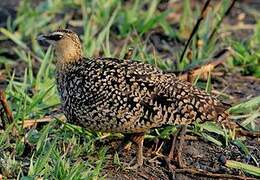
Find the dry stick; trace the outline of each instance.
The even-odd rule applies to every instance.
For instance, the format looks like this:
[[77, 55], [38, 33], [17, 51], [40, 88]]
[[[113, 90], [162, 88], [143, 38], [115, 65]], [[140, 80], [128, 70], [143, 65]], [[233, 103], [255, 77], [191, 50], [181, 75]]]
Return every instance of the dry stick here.
[[6, 100], [6, 98], [4, 93], [1, 89], [0, 92], [0, 102], [2, 105], [7, 118], [9, 124], [11, 124], [13, 121], [13, 116], [8, 104]]
[[210, 35], [208, 39], [206, 44], [211, 41], [213, 37], [216, 33], [219, 27], [223, 21], [226, 16], [228, 15], [235, 4], [236, 0], [233, 0], [228, 8], [218, 22]]
[[234, 179], [251, 180], [256, 180], [256, 178], [247, 177], [235, 175], [225, 174], [213, 173], [206, 171], [197, 169], [193, 169], [189, 168], [190, 169], [175, 169], [175, 172], [178, 173], [189, 173], [193, 175], [199, 175], [204, 177], [221, 178], [230, 179]]
[[196, 33], [198, 29], [200, 24], [205, 17], [206, 15], [207, 6], [208, 7], [211, 0], [207, 0], [203, 7], [203, 9], [201, 11], [200, 17], [198, 19], [195, 26], [194, 27], [190, 36], [181, 55], [180, 60], [181, 63], [185, 55], [189, 45], [193, 37]]
[[238, 126], [242, 128], [237, 130], [236, 129], [236, 133], [240, 135], [249, 137], [254, 138], [260, 137], [260, 131], [254, 131], [252, 132], [246, 129], [246, 130], [244, 130], [245, 128], [238, 123], [236, 123], [240, 125]]

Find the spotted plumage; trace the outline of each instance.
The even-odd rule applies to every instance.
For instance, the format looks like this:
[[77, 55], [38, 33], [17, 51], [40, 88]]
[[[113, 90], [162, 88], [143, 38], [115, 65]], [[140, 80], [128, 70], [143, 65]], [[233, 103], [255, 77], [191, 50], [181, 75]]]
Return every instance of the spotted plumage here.
[[159, 127], [166, 124], [189, 124], [197, 120], [203, 121], [210, 120], [222, 120], [226, 115], [222, 104], [214, 98], [206, 93], [192, 86], [190, 83], [179, 80], [172, 74], [165, 74], [153, 66], [133, 61], [120, 60], [111, 58], [87, 59], [83, 58], [73, 63], [69, 64], [67, 68], [57, 72], [58, 89], [60, 93], [63, 104], [64, 112], [68, 120], [95, 131], [133, 133], [144, 132], [152, 128]]
[[[202, 122], [209, 121], [226, 122], [228, 114], [225, 111], [225, 107], [215, 98], [211, 96], [204, 91], [193, 86], [189, 83], [178, 79], [175, 75], [164, 73], [154, 66], [131, 60], [121, 60], [113, 58], [106, 58], [88, 59], [83, 57], [80, 41], [77, 35], [73, 32], [69, 30], [59, 30], [49, 35], [39, 38], [46, 40], [54, 45], [57, 62], [57, 80], [58, 90], [60, 94], [64, 113], [69, 122], [73, 123], [94, 131], [132, 133], [142, 133], [146, 132], [150, 129], [167, 125], [192, 124], [196, 119]], [[143, 164], [140, 158], [138, 164]], [[140, 150], [138, 155], [141, 156]]]

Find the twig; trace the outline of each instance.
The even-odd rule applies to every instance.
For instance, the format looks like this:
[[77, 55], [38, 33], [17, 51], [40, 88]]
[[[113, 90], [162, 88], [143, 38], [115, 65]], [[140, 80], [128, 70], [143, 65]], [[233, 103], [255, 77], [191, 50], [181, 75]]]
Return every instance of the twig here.
[[[11, 124], [13, 121], [13, 116], [8, 104], [6, 100], [6, 98], [4, 93], [1, 89], [0, 92], [0, 102], [3, 108], [7, 118], [9, 124]], [[4, 128], [6, 127], [4, 121], [3, 119], [3, 122]]]
[[237, 129], [236, 132], [236, 134], [240, 134], [239, 135], [253, 138], [257, 138], [260, 137], [260, 131], [253, 131], [253, 132], [248, 130], [237, 122], [236, 122], [241, 129]]
[[183, 168], [185, 169], [175, 169], [175, 172], [178, 173], [189, 173], [193, 175], [199, 175], [204, 177], [221, 178], [234, 179], [251, 180], [256, 180], [256, 178], [247, 177], [243, 176], [235, 175], [225, 174], [213, 173], [206, 171], [198, 169], [187, 168], [189, 169]]
[[202, 9], [201, 12], [200, 16], [197, 21], [188, 40], [185, 45], [184, 51], [183, 49], [180, 59], [180, 61], [181, 63], [186, 53], [188, 47], [193, 37], [196, 33], [200, 25], [200, 24], [205, 17], [206, 15], [207, 6], [208, 7], [211, 0], [207, 0]]
[[217, 23], [215, 27], [209, 37], [206, 44], [208, 44], [208, 42], [210, 42], [217, 31], [219, 27], [223, 21], [225, 17], [226, 16], [227, 16], [235, 4], [236, 0], [233, 0], [228, 8], [220, 19]]

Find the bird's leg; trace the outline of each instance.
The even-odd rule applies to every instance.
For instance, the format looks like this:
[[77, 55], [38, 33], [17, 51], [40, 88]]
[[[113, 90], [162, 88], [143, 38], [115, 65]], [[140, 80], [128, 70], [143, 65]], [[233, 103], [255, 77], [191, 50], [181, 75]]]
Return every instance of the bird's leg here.
[[[134, 158], [130, 161], [131, 162], [127, 164], [125, 168], [128, 169], [134, 170], [143, 165], [143, 147], [144, 137], [144, 133], [136, 133], [132, 134], [129, 134], [125, 137], [128, 138], [133, 142], [137, 144], [136, 158]], [[135, 165], [131, 166], [132, 162], [136, 159], [137, 159], [137, 163], [135, 163]]]
[[167, 157], [165, 157], [166, 163], [167, 164], [169, 169], [172, 171], [173, 171], [173, 166], [172, 168], [171, 162], [174, 158], [174, 155], [176, 147], [176, 143], [177, 139], [180, 129], [178, 127], [177, 130], [172, 138], [172, 143], [170, 151]]
[[130, 162], [125, 168], [128, 169], [134, 170], [143, 165], [143, 147], [144, 137], [144, 133], [134, 133], [136, 134], [131, 134], [130, 136], [130, 140], [135, 143], [137, 144], [137, 150], [136, 155], [137, 163], [134, 165], [133, 166], [131, 165], [133, 161], [135, 158], [131, 161]]
[[137, 134], [133, 134], [131, 137], [131, 140], [135, 143], [137, 144], [137, 166], [142, 166], [143, 164], [143, 147], [144, 137], [144, 133], [135, 133]]
[[179, 167], [181, 168], [185, 167], [185, 165], [182, 160], [182, 151], [183, 145], [185, 138], [185, 134], [187, 129], [187, 125], [182, 125], [181, 127], [177, 129], [177, 131], [174, 136], [172, 140], [172, 145], [170, 151], [166, 160], [169, 168], [171, 168], [171, 164], [170, 163], [172, 159], [173, 161], [174, 157], [174, 153], [176, 148], [176, 143], [178, 135], [180, 138], [179, 144], [177, 150], [177, 162]]
[[168, 159], [169, 161], [173, 159], [174, 153], [176, 147], [176, 143], [177, 137], [179, 133], [180, 129], [178, 128], [172, 139], [172, 143], [170, 151], [168, 155]]
[[174, 156], [175, 151], [176, 147], [176, 143], [177, 139], [180, 129], [181, 128], [177, 128], [177, 130], [172, 138], [172, 143], [170, 151], [167, 157], [165, 157], [166, 164], [167, 164], [170, 171], [174, 172], [175, 166], [172, 166], [171, 161], [175, 159], [173, 158], [177, 156]]
[[178, 165], [180, 168], [184, 168], [185, 166], [185, 165], [182, 159], [182, 151], [183, 145], [185, 138], [185, 134], [187, 129], [187, 125], [183, 125], [182, 127], [181, 125], [180, 137], [179, 146], [177, 151], [177, 155]]

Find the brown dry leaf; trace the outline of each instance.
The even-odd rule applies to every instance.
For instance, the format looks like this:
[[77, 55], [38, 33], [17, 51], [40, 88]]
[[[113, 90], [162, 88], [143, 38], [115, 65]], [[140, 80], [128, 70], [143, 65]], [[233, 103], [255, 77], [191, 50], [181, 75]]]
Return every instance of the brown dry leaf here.
[[[10, 106], [9, 108], [9, 104], [8, 104], [6, 99], [5, 92], [2, 90], [0, 90], [0, 102], [3, 108], [9, 124], [11, 124], [14, 120], [13, 121], [13, 116]], [[4, 123], [4, 127], [5, 129], [5, 125]]]
[[[201, 80], [207, 80], [208, 78], [209, 73], [213, 71], [215, 67], [225, 62], [229, 54], [229, 50], [227, 49], [222, 52], [220, 52], [224, 54], [217, 55], [215, 58], [212, 59], [214, 60], [202, 66], [195, 67], [194, 69], [190, 70], [189, 70], [178, 76], [179, 79], [191, 82], [193, 82], [195, 78], [199, 76]], [[220, 76], [224, 74], [220, 72], [214, 72], [210, 75]]]
[[190, 77], [188, 77], [188, 80], [191, 82], [193, 82], [196, 77], [198, 76], [203, 80], [207, 80], [208, 78], [209, 73], [212, 72], [216, 65], [210, 64], [203, 66], [202, 67], [191, 72]]
[[201, 78], [199, 79], [207, 80], [209, 73], [210, 72], [214, 69], [215, 66], [211, 64], [207, 64], [209, 65], [205, 65], [198, 69], [193, 70], [185, 73], [177, 77], [179, 78], [179, 79], [191, 82], [193, 82], [196, 77], [198, 76]]

